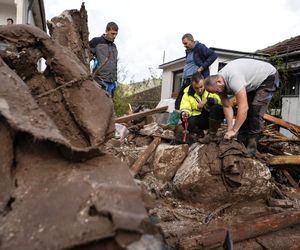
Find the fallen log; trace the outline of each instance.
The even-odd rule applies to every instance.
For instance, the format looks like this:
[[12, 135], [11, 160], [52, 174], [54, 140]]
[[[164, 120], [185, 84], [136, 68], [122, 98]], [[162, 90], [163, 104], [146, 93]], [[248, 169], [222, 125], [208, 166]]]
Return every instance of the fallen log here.
[[279, 156], [273, 156], [270, 160], [269, 165], [299, 165], [300, 167], [300, 155], [281, 155]]
[[268, 114], [264, 114], [263, 118], [267, 121], [274, 123], [280, 126], [281, 127], [288, 129], [288, 130], [299, 138], [300, 138], [300, 126], [291, 123], [275, 117]]
[[131, 171], [133, 172], [134, 176], [139, 172], [142, 167], [147, 161], [156, 148], [160, 143], [162, 138], [156, 137], [151, 143], [143, 153], [135, 162], [131, 167]]
[[227, 231], [231, 232], [232, 238], [234, 243], [253, 238], [269, 233], [273, 232], [299, 224], [300, 224], [300, 210], [294, 210], [262, 217], [249, 221], [244, 222], [227, 228], [220, 228], [212, 230], [207, 230], [197, 235], [188, 237], [181, 240], [179, 244], [181, 249], [191, 250], [196, 249], [211, 249], [219, 247], [223, 244]]
[[145, 117], [149, 115], [151, 115], [157, 113], [165, 112], [168, 108], [168, 106], [163, 106], [165, 107], [162, 107], [154, 109], [147, 111], [136, 113], [121, 117], [115, 119], [115, 122], [118, 123], [125, 123], [130, 121], [133, 120]]

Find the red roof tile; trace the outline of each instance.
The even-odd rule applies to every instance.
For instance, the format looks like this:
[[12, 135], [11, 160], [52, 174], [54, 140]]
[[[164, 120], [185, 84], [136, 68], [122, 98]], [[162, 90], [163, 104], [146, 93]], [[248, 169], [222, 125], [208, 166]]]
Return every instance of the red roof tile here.
[[300, 50], [300, 34], [299, 36], [293, 37], [289, 39], [287, 39], [274, 45], [268, 47], [264, 49], [258, 51], [258, 52], [270, 54], [274, 54], [277, 53], [278, 55], [281, 54], [289, 53], [291, 52]]

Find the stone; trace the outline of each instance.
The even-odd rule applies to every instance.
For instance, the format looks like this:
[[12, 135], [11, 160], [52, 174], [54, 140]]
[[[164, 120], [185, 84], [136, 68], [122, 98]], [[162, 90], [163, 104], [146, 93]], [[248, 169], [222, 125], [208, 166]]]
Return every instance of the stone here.
[[154, 157], [153, 163], [154, 175], [159, 179], [165, 181], [170, 181], [174, 176], [176, 172], [187, 155], [189, 150], [189, 148], [187, 144], [177, 145], [170, 145], [165, 143], [161, 143], [157, 148]]

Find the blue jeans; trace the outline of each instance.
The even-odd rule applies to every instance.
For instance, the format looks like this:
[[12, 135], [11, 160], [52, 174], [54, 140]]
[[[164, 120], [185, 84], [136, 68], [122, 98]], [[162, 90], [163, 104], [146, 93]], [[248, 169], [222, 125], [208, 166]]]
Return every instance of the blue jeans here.
[[101, 85], [102, 88], [106, 90], [111, 97], [113, 97], [114, 92], [117, 86], [117, 82], [115, 81], [110, 82], [106, 81], [101, 81], [100, 85]]

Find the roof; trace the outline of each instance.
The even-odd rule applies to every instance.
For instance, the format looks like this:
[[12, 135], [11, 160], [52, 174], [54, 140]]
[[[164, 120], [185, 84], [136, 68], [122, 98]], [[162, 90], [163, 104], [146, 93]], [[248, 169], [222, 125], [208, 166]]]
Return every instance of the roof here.
[[264, 49], [257, 51], [260, 52], [271, 54], [279, 54], [277, 55], [289, 53], [296, 51], [300, 51], [300, 34], [299, 36], [293, 37], [289, 39], [287, 39], [274, 45], [268, 47]]

